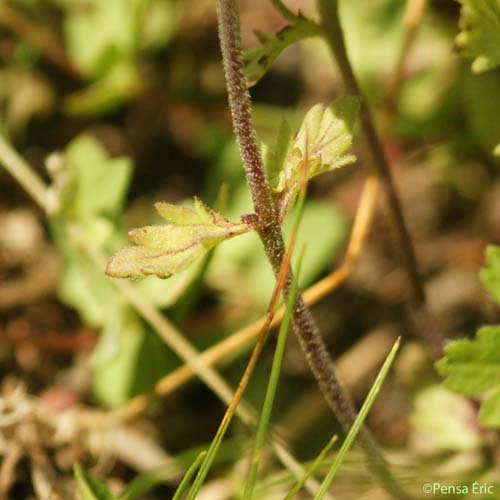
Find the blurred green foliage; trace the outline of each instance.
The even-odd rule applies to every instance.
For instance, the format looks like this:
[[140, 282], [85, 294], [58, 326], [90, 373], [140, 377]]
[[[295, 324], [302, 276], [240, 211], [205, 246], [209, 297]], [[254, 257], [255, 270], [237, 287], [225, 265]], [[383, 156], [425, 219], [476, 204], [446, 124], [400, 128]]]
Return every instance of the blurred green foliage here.
[[83, 499], [84, 500], [117, 500], [117, 497], [112, 494], [105, 483], [93, 477], [80, 465], [76, 464], [74, 468], [78, 489]]
[[[93, 395], [100, 405], [117, 406], [150, 389], [159, 378], [179, 363], [122, 296], [94, 256], [106, 258], [126, 243], [125, 226], [158, 223], [150, 205], [160, 196], [183, 203], [199, 188], [201, 197], [213, 204], [222, 183], [227, 182], [229, 194], [222, 214], [235, 221], [253, 209], [227, 116], [219, 111], [226, 103], [213, 17], [203, 14], [204, 2], [173, 0], [16, 0], [9, 3], [28, 17], [33, 32], [40, 28], [51, 33], [78, 74], [66, 74], [63, 67], [54, 68], [41, 47], [9, 31], [0, 15], [3, 39], [0, 76], [0, 131], [33, 148], [29, 154], [46, 153], [68, 137], [72, 138], [51, 170], [53, 195], [60, 201], [59, 210], [50, 216], [50, 235], [64, 263], [58, 290], [60, 300], [78, 313], [83, 323], [101, 334], [90, 360]], [[451, 2], [431, 2], [407, 58], [404, 80], [397, 94], [391, 85], [391, 76], [398, 59], [404, 37], [403, 20], [405, 2], [398, 0], [348, 0], [339, 2], [348, 50], [362, 87], [386, 136], [386, 148], [393, 155], [420, 152], [425, 159], [418, 168], [446, 170], [442, 180], [455, 188], [468, 182], [462, 171], [473, 162], [474, 173], [495, 183], [500, 159], [491, 155], [500, 142], [499, 0], [463, 0], [458, 27], [458, 6]], [[201, 327], [192, 340], [199, 348], [214, 343], [238, 325], [264, 312], [276, 282], [256, 234], [248, 233], [217, 247], [212, 258], [165, 281], [152, 277], [132, 284], [149, 302], [180, 322], [200, 305], [202, 320], [193, 326], [185, 322], [190, 333]], [[273, 146], [282, 118], [291, 125], [282, 127], [277, 156], [267, 158], [276, 165], [271, 181], [277, 181], [293, 132], [300, 130], [305, 108], [318, 101], [328, 102], [341, 93], [341, 84], [325, 45], [315, 38], [316, 25], [299, 19], [292, 27], [264, 35], [246, 54], [246, 72], [254, 87], [254, 116], [261, 142]], [[475, 339], [452, 342], [438, 368], [446, 378], [445, 387], [458, 394], [482, 398], [481, 424], [500, 427], [500, 328], [493, 326], [480, 329]], [[307, 246], [299, 285], [306, 288], [330, 269], [347, 236], [347, 217], [331, 198], [329, 188], [312, 182], [296, 247]], [[416, 398], [415, 426], [432, 434], [441, 450], [477, 449], [483, 441], [459, 419], [472, 409], [442, 387], [433, 387]], [[490, 246], [481, 279], [492, 296], [500, 302], [500, 249]], [[84, 500], [114, 498], [105, 485], [78, 467], [75, 474]], [[243, 317], [210, 323], [203, 320], [207, 305], [217, 308], [247, 306]], [[139, 476], [135, 485], [141, 493], [164, 479]], [[259, 390], [269, 375], [264, 367], [254, 381]], [[356, 154], [364, 160], [363, 147], [355, 134]], [[476, 201], [489, 193], [479, 189], [472, 193]], [[289, 238], [291, 221], [285, 221], [284, 232]], [[455, 56], [453, 46], [471, 63]], [[450, 214], [453, 224], [460, 217]], [[249, 2], [249, 12], [258, 10]]]
[[50, 224], [54, 241], [64, 260], [64, 266], [59, 285], [59, 298], [76, 310], [87, 325], [101, 330], [100, 341], [92, 357], [93, 384], [94, 392], [99, 401], [109, 406], [120, 405], [135, 395], [150, 389], [153, 383], [171, 367], [170, 357], [165, 346], [146, 326], [88, 253], [82, 247], [89, 244], [92, 250], [105, 254], [117, 248], [124, 240], [119, 220], [124, 210], [124, 201], [132, 173], [132, 162], [126, 158], [111, 159], [97, 141], [88, 135], [77, 138], [68, 145], [64, 155], [53, 160], [58, 163], [53, 170], [54, 188], [58, 190], [59, 210], [51, 217]]
[[500, 65], [500, 2], [497, 0], [459, 0], [462, 4], [460, 23], [461, 32], [456, 39], [456, 46], [463, 55], [474, 59], [472, 66], [472, 71], [476, 73], [481, 73], [496, 67]]
[[427, 448], [450, 451], [466, 451], [477, 450], [483, 443], [479, 430], [473, 423], [475, 418], [475, 409], [470, 402], [440, 385], [431, 385], [418, 393], [414, 402], [414, 410], [411, 417], [412, 426], [422, 435], [427, 442]]
[[[454, 341], [448, 344], [445, 349], [445, 356], [437, 365], [439, 372], [446, 377], [444, 384], [448, 389], [459, 394], [483, 398], [479, 415], [479, 419], [484, 426], [496, 428], [500, 427], [500, 326], [487, 326], [479, 329], [474, 340], [465, 339]], [[500, 247], [489, 246], [486, 253], [486, 267], [481, 270], [480, 276], [485, 286], [496, 301], [500, 303]]]
[[500, 304], [500, 247], [491, 245], [486, 249], [486, 265], [480, 272], [480, 276], [483, 283], [492, 297]]
[[496, 428], [500, 427], [500, 327], [482, 327], [478, 332], [474, 340], [465, 339], [452, 342], [445, 347], [446, 357], [437, 364], [439, 371], [446, 378], [444, 385], [451, 391], [468, 396], [483, 397], [479, 417], [483, 425]]
[[64, 24], [65, 47], [72, 61], [86, 79], [93, 83], [86, 88], [67, 96], [63, 104], [65, 110], [69, 115], [84, 116], [97, 116], [115, 109], [137, 95], [143, 86], [138, 64], [140, 55], [160, 49], [166, 45], [175, 33], [177, 14], [176, 2], [172, 0], [91, 0], [82, 6], [78, 0], [52, 0], [65, 10]]

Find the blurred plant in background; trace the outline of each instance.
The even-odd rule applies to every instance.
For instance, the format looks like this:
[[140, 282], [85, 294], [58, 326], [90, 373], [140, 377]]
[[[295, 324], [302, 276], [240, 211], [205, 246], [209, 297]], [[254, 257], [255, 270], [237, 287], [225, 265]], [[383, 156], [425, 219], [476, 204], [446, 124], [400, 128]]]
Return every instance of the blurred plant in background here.
[[[0, 169], [0, 369], [2, 376], [0, 420], [0, 498], [75, 498], [77, 488], [85, 499], [172, 498], [185, 473], [212, 439], [223, 410], [212, 391], [227, 405], [246, 363], [249, 341], [259, 333], [251, 324], [265, 312], [276, 284], [256, 233], [250, 231], [211, 250], [187, 270], [165, 281], [152, 276], [122, 287], [103, 273], [107, 258], [127, 243], [127, 229], [160, 223], [151, 206], [161, 200], [187, 208], [194, 194], [233, 222], [253, 210], [229, 120], [212, 0], [11, 0], [0, 2], [0, 134], [18, 149], [44, 184], [41, 207], [35, 208], [16, 183]], [[432, 311], [450, 342], [437, 371], [446, 378], [443, 385], [422, 342], [408, 339], [416, 332], [404, 306], [411, 292], [403, 270], [396, 236], [378, 205], [370, 236], [340, 279], [348, 282], [326, 298], [313, 287], [342, 263], [338, 256], [349, 246], [349, 227], [359, 214], [363, 169], [372, 167], [368, 148], [355, 125], [353, 147], [359, 166], [342, 168], [310, 181], [295, 248], [306, 247], [298, 288], [311, 290], [314, 313], [339, 372], [358, 404], [362, 402], [397, 336], [404, 335], [403, 346], [366, 422], [386, 449], [394, 476], [409, 490], [421, 494], [421, 480], [461, 485], [479, 479], [498, 486], [498, 326], [499, 268], [500, 214], [499, 149], [500, 139], [500, 3], [496, 0], [446, 2], [385, 0], [340, 2], [340, 14], [350, 59], [392, 165]], [[292, 16], [274, 7], [281, 2], [241, 0], [246, 73], [252, 88], [254, 119], [260, 143], [270, 163], [282, 119], [289, 123], [289, 138], [298, 132], [307, 109], [345, 94], [340, 75], [319, 33], [315, 1], [286, 1]], [[284, 430], [291, 454], [305, 470], [317, 458], [311, 481], [326, 476], [337, 453], [318, 451], [339, 431], [312, 382], [296, 340], [289, 336], [271, 421]], [[215, 467], [198, 498], [232, 498], [242, 495], [253, 436], [252, 407], [260, 408], [272, 365], [274, 341], [268, 341], [257, 364], [240, 411], [218, 453]], [[254, 498], [284, 498], [301, 477], [286, 458], [273, 459], [275, 425], [260, 466]], [[354, 449], [341, 466], [330, 491], [338, 498], [388, 498], [362, 466], [364, 458]], [[292, 232], [293, 215], [283, 224], [287, 241]], [[196, 365], [197, 350], [214, 357]], [[0, 164], [7, 163], [1, 146]]]

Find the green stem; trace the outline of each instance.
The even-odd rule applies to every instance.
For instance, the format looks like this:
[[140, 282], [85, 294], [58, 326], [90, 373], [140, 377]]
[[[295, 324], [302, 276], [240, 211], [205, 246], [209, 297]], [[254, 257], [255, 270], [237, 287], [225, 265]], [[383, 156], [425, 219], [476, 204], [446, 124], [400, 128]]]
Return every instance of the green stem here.
[[328, 454], [331, 450], [338, 439], [338, 435], [334, 435], [327, 444], [321, 451], [310, 466], [307, 469], [305, 474], [295, 485], [290, 491], [287, 495], [284, 500], [292, 500], [296, 495], [303, 487], [308, 478], [312, 476], [321, 465], [325, 459]]
[[296, 21], [298, 17], [294, 12], [290, 9], [280, 0], [271, 0], [271, 2], [276, 9], [287, 19], [291, 21]]
[[[405, 221], [401, 203], [393, 179], [390, 166], [375, 128], [370, 109], [363, 98], [362, 100], [361, 115], [361, 124], [373, 161], [375, 168], [384, 188], [393, 220], [399, 236], [404, 263], [412, 289], [412, 302], [417, 318], [423, 321], [426, 325], [418, 330], [424, 336], [431, 347], [437, 359], [443, 354], [444, 338], [426, 309], [426, 298], [424, 286], [420, 274], [415, 249]], [[320, 13], [324, 36], [336, 60], [346, 87], [349, 93], [362, 96], [362, 94], [347, 53], [343, 32], [339, 17], [338, 0], [318, 0], [318, 6]]]
[[206, 451], [202, 451], [186, 472], [173, 497], [172, 500], [181, 500], [184, 494], [188, 487], [191, 480], [196, 472], [200, 466], [206, 455]]

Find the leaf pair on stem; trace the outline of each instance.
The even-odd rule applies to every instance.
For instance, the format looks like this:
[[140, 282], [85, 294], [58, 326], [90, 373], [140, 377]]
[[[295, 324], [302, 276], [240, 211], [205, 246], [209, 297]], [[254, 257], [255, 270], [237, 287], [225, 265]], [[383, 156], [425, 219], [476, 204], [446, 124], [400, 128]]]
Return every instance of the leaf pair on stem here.
[[[203, 255], [223, 241], [257, 228], [248, 217], [243, 216], [240, 222], [233, 222], [207, 206], [196, 197], [193, 208], [178, 206], [163, 202], [155, 203], [155, 209], [168, 224], [143, 227], [129, 231], [129, 237], [135, 245], [121, 249], [111, 258], [106, 271], [112, 277], [141, 279], [153, 274], [164, 279], [184, 270]], [[331, 106], [316, 104], [308, 112], [295, 139], [287, 122], [283, 121], [278, 134], [275, 151], [266, 153], [266, 163], [269, 181], [274, 191], [281, 224], [293, 206], [304, 182], [312, 178], [355, 161], [355, 155], [346, 154], [352, 143], [352, 129], [359, 107], [357, 98], [343, 97]]]

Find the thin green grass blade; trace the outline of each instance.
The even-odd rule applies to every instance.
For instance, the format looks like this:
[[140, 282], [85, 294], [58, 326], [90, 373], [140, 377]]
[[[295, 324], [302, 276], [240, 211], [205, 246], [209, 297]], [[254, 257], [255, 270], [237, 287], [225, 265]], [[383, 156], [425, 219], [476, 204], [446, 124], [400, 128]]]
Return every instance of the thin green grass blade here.
[[191, 480], [196, 472], [200, 466], [206, 455], [206, 451], [202, 451], [186, 472], [173, 497], [172, 500], [180, 500], [187, 489]]
[[[206, 456], [201, 465], [192, 487], [189, 492], [187, 500], [194, 500], [199, 492], [200, 489], [216, 457], [220, 447], [222, 445], [223, 439], [231, 421], [232, 416], [227, 418], [226, 418], [228, 414], [226, 413], [219, 427], [215, 436], [210, 445]], [[241, 384], [238, 389], [238, 391], [241, 387]], [[230, 406], [234, 403], [232, 402]]]
[[[205, 458], [202, 463], [188, 496], [186, 500], [194, 500], [196, 497], [214, 461], [230, 422], [230, 420], [228, 420], [220, 426], [208, 450]], [[286, 321], [286, 315], [282, 324], [283, 325]], [[296, 278], [295, 280], [295, 288], [297, 287]], [[290, 320], [288, 320], [289, 325]]]
[[339, 436], [334, 435], [327, 444], [321, 451], [310, 466], [306, 470], [304, 475], [295, 485], [290, 491], [287, 495], [284, 500], [290, 500], [303, 488], [305, 483], [317, 470], [323, 462], [337, 440]]
[[215, 436], [208, 449], [201, 465], [199, 469], [192, 487], [191, 488], [187, 497], [187, 500], [194, 500], [199, 492], [204, 481], [215, 459], [218, 450], [222, 442], [227, 426], [220, 426]]
[[[251, 500], [255, 486], [261, 451], [264, 445], [277, 389], [283, 359], [286, 347], [286, 342], [291, 322], [298, 289], [298, 279], [304, 251], [302, 251], [298, 262], [297, 269], [292, 281], [286, 305], [286, 313], [280, 328], [268, 385], [257, 430], [253, 453], [244, 493], [243, 500]], [[292, 235], [296, 235], [299, 227], [303, 212], [306, 191], [303, 189], [299, 197], [297, 205], [297, 212]]]
[[[223, 421], [219, 427], [215, 436], [200, 467], [200, 468], [188, 495], [187, 500], [194, 500], [196, 497], [214, 461], [223, 439], [232, 418], [226, 419], [224, 417]], [[306, 190], [305, 188], [301, 191], [297, 205], [297, 216], [294, 222], [294, 230], [292, 235], [296, 236], [298, 227], [302, 216], [305, 199]]]
[[336, 475], [348, 452], [352, 446], [370, 410], [393, 363], [400, 344], [400, 338], [398, 338], [386, 359], [361, 409], [354, 423], [344, 441], [341, 448], [338, 453], [332, 466], [324, 480], [319, 491], [313, 500], [322, 500], [332, 483]]
[[302, 259], [301, 255], [298, 267], [292, 283], [287, 303], [287, 308], [286, 313], [280, 328], [270, 376], [261, 415], [259, 420], [253, 453], [244, 494], [244, 500], [251, 500], [255, 486], [260, 456], [266, 437], [273, 406], [283, 359], [294, 305], [297, 293], [298, 281], [298, 277], [300, 273], [300, 266]]

